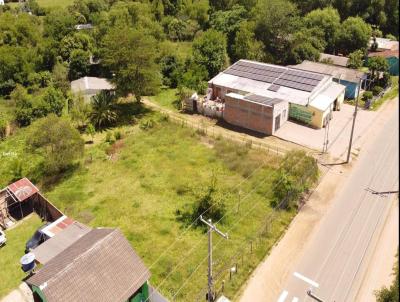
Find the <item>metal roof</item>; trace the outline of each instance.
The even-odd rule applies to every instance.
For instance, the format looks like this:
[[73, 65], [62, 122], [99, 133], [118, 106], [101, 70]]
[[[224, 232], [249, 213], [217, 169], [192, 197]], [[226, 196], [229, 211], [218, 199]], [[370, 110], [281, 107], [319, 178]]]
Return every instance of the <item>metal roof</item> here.
[[150, 277], [150, 272], [125, 238], [118, 229], [98, 228], [90, 231], [47, 263], [35, 274], [25, 281], [29, 284], [39, 287], [48, 302], [67, 302], [71, 301], [100, 302], [124, 302], [136, 292]]
[[37, 261], [42, 264], [46, 264], [52, 259], [74, 243], [83, 236], [88, 233], [92, 229], [88, 227], [76, 221], [69, 225], [65, 229], [43, 243], [33, 250], [35, 256]]
[[17, 199], [21, 202], [27, 199], [36, 193], [40, 190], [27, 179], [27, 178], [23, 178], [9, 185], [7, 188]]
[[328, 86], [325, 90], [318, 94], [309, 105], [321, 111], [324, 111], [328, 109], [330, 105], [334, 102], [341, 93], [343, 93], [346, 87], [344, 85], [338, 84], [333, 82], [332, 84]]
[[355, 83], [358, 83], [360, 78], [364, 78], [366, 75], [365, 73], [357, 70], [338, 66], [309, 61], [305, 60], [300, 64], [292, 66], [291, 67], [299, 70], [306, 71], [312, 71], [317, 72], [323, 74], [327, 74], [337, 79], [343, 80]]
[[107, 79], [103, 78], [91, 77], [85, 77], [78, 79], [71, 82], [71, 88], [72, 92], [76, 93], [79, 92], [83, 92], [87, 90], [111, 90], [115, 89], [114, 85], [110, 83]]
[[342, 67], [346, 67], [348, 62], [349, 58], [342, 56], [338, 56], [324, 53], [320, 53], [320, 62], [323, 60], [327, 59], [331, 60], [333, 65], [342, 66]]

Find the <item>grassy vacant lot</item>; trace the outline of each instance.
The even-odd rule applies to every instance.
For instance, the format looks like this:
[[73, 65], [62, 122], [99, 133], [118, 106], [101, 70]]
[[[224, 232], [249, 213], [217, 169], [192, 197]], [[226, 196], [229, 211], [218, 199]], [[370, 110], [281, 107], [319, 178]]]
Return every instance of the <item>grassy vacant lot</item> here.
[[[225, 219], [219, 224], [220, 230], [229, 232], [230, 240], [222, 240], [214, 235], [214, 255], [216, 272], [226, 265], [230, 258], [236, 253], [238, 248], [256, 233], [264, 223], [267, 214], [273, 212], [269, 202], [271, 198], [271, 184], [281, 159], [219, 140], [212, 141], [190, 130], [168, 122], [159, 118], [154, 128], [145, 131], [136, 126], [129, 135], [111, 147], [104, 143], [89, 147], [87, 154], [92, 154], [92, 161], [85, 160], [85, 166], [46, 193], [47, 197], [68, 215], [82, 222], [93, 226], [116, 227], [120, 228], [136, 250], [150, 268], [152, 273], [151, 283], [157, 286], [164, 295], [171, 298], [178, 292], [176, 301], [194, 301], [197, 294], [207, 283], [207, 238], [204, 228], [191, 228], [168, 252], [162, 254], [182, 233], [187, 223], [178, 220], [177, 212], [183, 213], [192, 207], [195, 202], [204, 196], [213, 179], [217, 180], [215, 198], [224, 202], [227, 212]], [[267, 251], [280, 236], [295, 214], [294, 210], [277, 212], [268, 236], [259, 249], [254, 249], [252, 254], [246, 255], [238, 273], [225, 287], [227, 295], [232, 297], [239, 290], [240, 286]], [[106, 159], [106, 154], [115, 154], [112, 160]], [[158, 259], [156, 265], [150, 266]], [[246, 245], [247, 251], [251, 247]]]
[[163, 87], [158, 95], [149, 97], [149, 99], [158, 104], [166, 108], [174, 111], [178, 111], [178, 109], [179, 101], [177, 95], [176, 97], [177, 89], [164, 88]]
[[25, 275], [25, 273], [21, 270], [19, 260], [24, 255], [25, 243], [31, 237], [35, 231], [42, 223], [39, 217], [35, 215], [31, 215], [14, 228], [10, 230], [6, 231], [7, 243], [4, 247], [0, 248], [0, 298], [4, 296], [14, 289], [18, 287]]

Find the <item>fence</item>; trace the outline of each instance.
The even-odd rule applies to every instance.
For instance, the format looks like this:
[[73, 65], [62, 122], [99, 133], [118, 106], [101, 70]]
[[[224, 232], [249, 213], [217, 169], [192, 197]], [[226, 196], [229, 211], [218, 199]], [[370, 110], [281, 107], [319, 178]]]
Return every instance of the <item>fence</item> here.
[[[263, 259], [267, 251], [266, 247], [269, 239], [268, 235], [271, 231], [272, 224], [278, 212], [275, 209], [273, 212], [266, 215], [265, 222], [254, 235], [243, 243], [232, 257], [223, 262], [226, 263], [214, 274], [213, 279], [216, 297], [226, 294], [226, 286], [235, 282], [235, 278], [237, 278], [238, 271], [247, 268], [247, 275], [243, 276], [246, 279], [251, 272], [248, 271], [248, 265], [246, 268], [246, 262], [251, 262], [255, 257], [256, 263], [260, 262], [260, 256], [256, 254], [262, 254]], [[322, 174], [318, 184], [311, 190], [304, 194], [302, 200], [308, 200], [316, 190], [319, 184], [327, 173], [330, 168], [325, 166], [321, 166]], [[205, 287], [200, 290], [196, 296], [195, 301], [204, 301], [208, 288], [209, 287]], [[271, 248], [284, 237], [285, 232], [283, 232], [279, 238], [274, 242], [269, 242], [271, 244]], [[300, 202], [299, 207], [299, 211], [304, 204]]]

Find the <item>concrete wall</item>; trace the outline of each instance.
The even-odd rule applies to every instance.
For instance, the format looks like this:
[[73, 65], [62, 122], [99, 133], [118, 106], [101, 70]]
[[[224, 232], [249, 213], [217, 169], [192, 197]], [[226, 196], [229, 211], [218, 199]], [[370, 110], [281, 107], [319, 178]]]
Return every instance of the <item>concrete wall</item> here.
[[[343, 80], [340, 80], [340, 84], [346, 86], [345, 93], [344, 97], [351, 99], [355, 99], [357, 95], [359, 87], [358, 88], [358, 83], [351, 82]], [[339, 83], [338, 79], [334, 79], [335, 82]]]
[[280, 123], [279, 128], [288, 120], [288, 102], [283, 102], [278, 104], [273, 107], [266, 106], [244, 100], [229, 97], [225, 97], [225, 106], [223, 118], [228, 123], [265, 134], [269, 135], [273, 135], [275, 131], [275, 118], [280, 114]]

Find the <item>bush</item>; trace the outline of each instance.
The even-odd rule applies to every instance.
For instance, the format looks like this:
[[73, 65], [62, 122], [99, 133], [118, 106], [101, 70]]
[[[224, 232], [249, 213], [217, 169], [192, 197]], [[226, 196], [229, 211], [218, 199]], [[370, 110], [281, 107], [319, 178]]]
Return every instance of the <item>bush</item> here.
[[145, 120], [141, 120], [139, 124], [139, 128], [143, 130], [148, 130], [154, 127], [156, 123], [153, 119], [147, 119]]
[[378, 96], [383, 90], [384, 89], [380, 86], [374, 86], [372, 90], [373, 96]]
[[108, 131], [106, 134], [105, 142], [106, 140], [106, 142], [111, 144], [115, 142], [115, 140], [112, 132]]
[[370, 101], [373, 97], [373, 92], [371, 91], [365, 91], [362, 97], [362, 99], [365, 103], [366, 102]]
[[274, 199], [271, 206], [277, 206], [282, 209], [290, 208], [300, 198], [301, 194], [311, 188], [311, 186], [318, 180], [319, 172], [317, 162], [313, 157], [309, 156], [303, 151], [290, 151], [284, 157], [282, 166], [278, 170], [277, 176], [273, 182], [273, 191]]
[[117, 130], [114, 132], [114, 136], [115, 140], [119, 140], [122, 139], [122, 135], [121, 131]]

